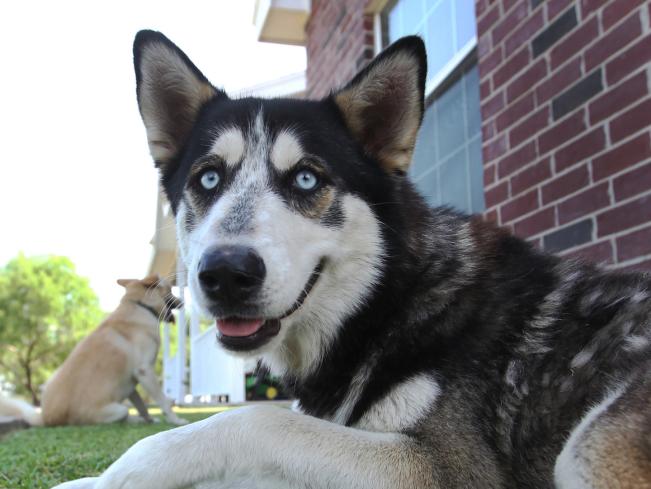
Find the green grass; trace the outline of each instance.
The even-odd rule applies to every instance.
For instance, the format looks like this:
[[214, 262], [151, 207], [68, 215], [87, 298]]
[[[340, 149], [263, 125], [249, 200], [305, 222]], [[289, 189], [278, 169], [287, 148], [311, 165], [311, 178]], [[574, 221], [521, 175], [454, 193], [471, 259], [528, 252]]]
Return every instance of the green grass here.
[[[96, 475], [104, 470], [127, 449], [141, 438], [172, 428], [172, 425], [163, 422], [152, 424], [121, 424], [75, 427], [35, 428], [13, 432], [0, 440], [0, 488], [15, 489], [32, 489], [49, 488], [61, 482], [82, 477]], [[202, 419], [216, 412], [217, 409], [175, 409], [178, 414], [192, 422]], [[150, 410], [153, 415], [160, 414], [159, 410]]]

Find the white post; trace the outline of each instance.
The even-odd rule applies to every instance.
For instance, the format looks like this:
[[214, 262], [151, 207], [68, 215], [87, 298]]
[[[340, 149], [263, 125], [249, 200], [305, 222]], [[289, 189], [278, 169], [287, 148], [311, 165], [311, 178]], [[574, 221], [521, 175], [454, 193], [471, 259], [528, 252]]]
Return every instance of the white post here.
[[166, 321], [163, 324], [163, 366], [165, 366], [167, 361], [169, 361], [170, 351], [170, 323]]
[[[185, 313], [185, 305], [184, 306], [179, 309], [177, 331], [178, 342], [177, 347], [177, 381], [178, 383], [176, 404], [183, 404], [185, 395], [186, 365], [186, 347], [187, 325]], [[181, 259], [177, 256], [176, 266], [177, 272], [176, 284], [179, 290], [179, 298], [185, 303], [185, 297], [186, 277], [183, 263]]]
[[190, 337], [195, 338], [201, 333], [200, 328], [200, 323], [199, 314], [194, 306], [189, 309], [190, 319]]

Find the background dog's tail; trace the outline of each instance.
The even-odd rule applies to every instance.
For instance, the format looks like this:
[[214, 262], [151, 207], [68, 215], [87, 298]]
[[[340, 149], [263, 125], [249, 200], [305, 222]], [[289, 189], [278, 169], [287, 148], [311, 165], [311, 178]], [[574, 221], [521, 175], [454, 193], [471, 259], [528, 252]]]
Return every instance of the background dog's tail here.
[[41, 412], [26, 402], [20, 400], [7, 398], [7, 397], [0, 395], [0, 416], [7, 416], [22, 419], [30, 425], [33, 426], [42, 426], [43, 422]]

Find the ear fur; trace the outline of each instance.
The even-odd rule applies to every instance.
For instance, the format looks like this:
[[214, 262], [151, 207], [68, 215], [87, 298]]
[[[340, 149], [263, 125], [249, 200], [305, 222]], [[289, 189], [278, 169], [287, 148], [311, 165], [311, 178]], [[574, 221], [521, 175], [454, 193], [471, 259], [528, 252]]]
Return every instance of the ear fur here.
[[126, 288], [128, 286], [133, 283], [137, 281], [137, 279], [118, 279], [117, 282], [117, 284]]
[[158, 284], [160, 281], [160, 276], [156, 273], [149, 275], [140, 281], [143, 286], [147, 287], [151, 287]]
[[157, 166], [163, 169], [177, 156], [185, 144], [202, 106], [217, 95], [226, 96], [224, 92], [213, 87], [206, 78], [180, 49], [161, 33], [144, 29], [136, 35], [133, 48], [139, 109], [146, 129], [150, 152]]
[[419, 128], [423, 117], [425, 80], [427, 70], [425, 48], [422, 40], [416, 36], [408, 36], [398, 40], [379, 55], [344, 87], [330, 96], [340, 111], [349, 129], [368, 154], [377, 159], [387, 172], [406, 172], [410, 164]]

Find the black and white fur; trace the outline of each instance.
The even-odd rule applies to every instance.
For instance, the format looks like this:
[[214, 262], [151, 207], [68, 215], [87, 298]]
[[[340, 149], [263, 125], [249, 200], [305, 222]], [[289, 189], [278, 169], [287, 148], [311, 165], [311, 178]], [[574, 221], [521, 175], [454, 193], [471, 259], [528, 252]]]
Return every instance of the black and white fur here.
[[[64, 487], [106, 488], [257, 487], [326, 488], [634, 488], [651, 487], [651, 286], [648, 276], [606, 272], [596, 267], [543, 254], [502, 229], [445, 208], [429, 209], [406, 176], [422, 115], [426, 63], [423, 42], [411, 36], [392, 45], [342, 89], [319, 101], [245, 98], [236, 101], [214, 87], [176, 46], [159, 33], [144, 31], [137, 35], [134, 48], [139, 102], [151, 150], [176, 215], [179, 242], [193, 297], [214, 317], [263, 317], [281, 324], [277, 332], [235, 347], [221, 334], [219, 340], [236, 354], [259, 356], [296, 394], [296, 412], [263, 405], [239, 409], [141, 440], [100, 476]], [[224, 304], [205, 296], [196, 276], [205, 250], [232, 244], [249, 246], [261, 256], [268, 272], [257, 300], [251, 304]], [[297, 173], [306, 167], [318, 175], [319, 186], [306, 193], [296, 187]], [[219, 172], [219, 184], [208, 192], [197, 183], [207, 170]], [[304, 298], [304, 289], [316, 271], [316, 281]]]

